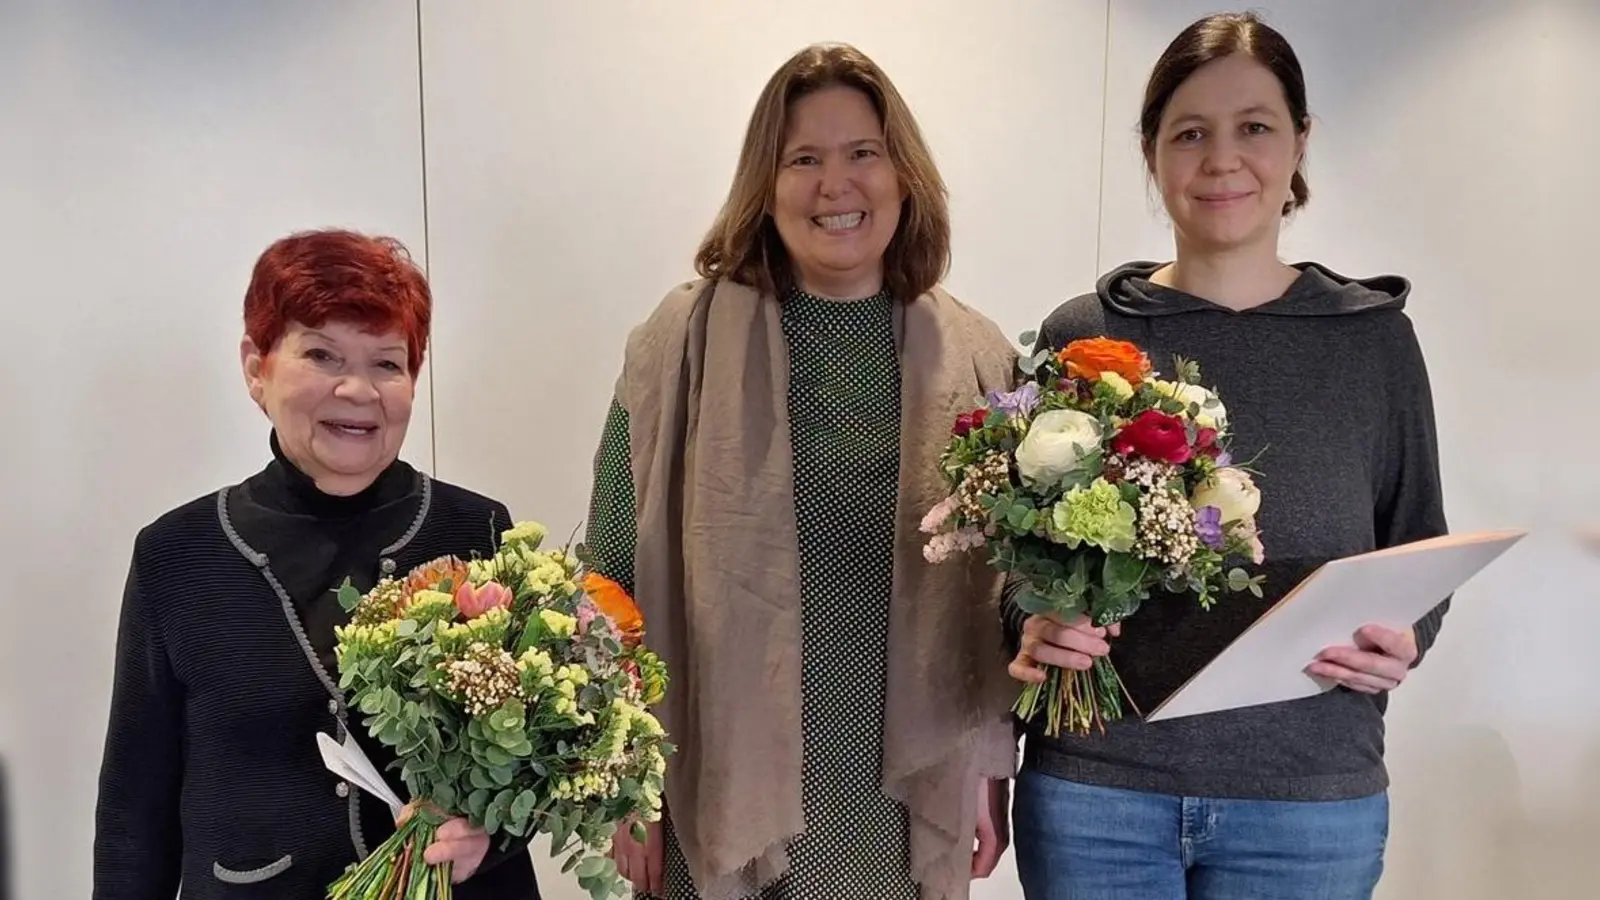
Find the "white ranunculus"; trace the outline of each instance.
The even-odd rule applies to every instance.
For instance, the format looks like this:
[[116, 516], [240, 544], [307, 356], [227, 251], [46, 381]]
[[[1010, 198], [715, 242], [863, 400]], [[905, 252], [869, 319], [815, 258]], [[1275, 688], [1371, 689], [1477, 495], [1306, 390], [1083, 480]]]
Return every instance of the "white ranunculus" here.
[[1099, 421], [1093, 416], [1077, 410], [1050, 410], [1035, 416], [1015, 454], [1019, 473], [1024, 481], [1031, 486], [1049, 487], [1059, 483], [1070, 473], [1078, 469], [1087, 457], [1099, 451], [1103, 433]]
[[1157, 381], [1154, 385], [1157, 391], [1165, 396], [1173, 398], [1189, 406], [1194, 406], [1200, 408], [1194, 417], [1195, 424], [1202, 428], [1221, 428], [1226, 425], [1227, 413], [1225, 406], [1214, 392], [1198, 384], [1163, 381]]
[[1190, 501], [1195, 509], [1208, 506], [1220, 509], [1222, 523], [1252, 521], [1260, 506], [1261, 498], [1260, 492], [1247, 471], [1238, 468], [1226, 467], [1216, 470], [1193, 491]]

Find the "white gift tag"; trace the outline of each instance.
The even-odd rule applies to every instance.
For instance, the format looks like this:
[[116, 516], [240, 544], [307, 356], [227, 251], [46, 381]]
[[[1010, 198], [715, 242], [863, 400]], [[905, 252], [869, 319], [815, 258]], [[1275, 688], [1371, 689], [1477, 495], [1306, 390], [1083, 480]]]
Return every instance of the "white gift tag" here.
[[326, 733], [318, 733], [317, 738], [319, 749], [326, 768], [389, 805], [393, 814], [398, 817], [405, 805], [393, 792], [364, 753], [352, 735], [348, 734], [342, 744]]

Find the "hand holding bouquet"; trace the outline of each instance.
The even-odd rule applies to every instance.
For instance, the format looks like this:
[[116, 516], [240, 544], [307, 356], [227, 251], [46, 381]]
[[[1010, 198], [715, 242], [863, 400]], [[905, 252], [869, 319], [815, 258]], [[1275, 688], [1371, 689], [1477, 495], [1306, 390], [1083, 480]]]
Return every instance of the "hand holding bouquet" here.
[[[1246, 557], [1259, 565], [1264, 555], [1254, 519], [1261, 498], [1248, 469], [1232, 462], [1226, 409], [1216, 394], [1201, 385], [1198, 365], [1179, 358], [1172, 380], [1159, 380], [1144, 352], [1134, 344], [1101, 337], [1073, 342], [1057, 354], [1045, 350], [1020, 364], [1027, 378], [1015, 391], [992, 393], [980, 407], [959, 417], [940, 463], [952, 494], [927, 513], [921, 528], [931, 535], [924, 556], [935, 564], [961, 552], [987, 548], [992, 564], [1025, 582], [1015, 601], [1028, 614], [1055, 613], [1064, 623], [1084, 614], [1095, 626], [1109, 626], [1132, 616], [1155, 589], [1191, 594], [1208, 610], [1223, 590], [1260, 592], [1260, 578], [1224, 564], [1231, 557]], [[1089, 673], [1048, 668], [1045, 682], [1026, 686], [1014, 710], [1027, 722], [1044, 707], [1047, 734], [1059, 735], [1063, 722], [1078, 735], [1122, 717], [1123, 686], [1108, 658], [1098, 657]]]
[[416, 812], [405, 817], [392, 837], [328, 888], [332, 900], [446, 900], [451, 894], [448, 866], [427, 866], [422, 854], [446, 818], [462, 816], [503, 844], [549, 833], [553, 851], [595, 899], [629, 893], [607, 854], [618, 823], [659, 819], [665, 755], [673, 751], [648, 707], [660, 701], [667, 684], [663, 665], [643, 644], [643, 623], [636, 606], [620, 586], [582, 568], [569, 552], [540, 550], [544, 528], [525, 521], [503, 533], [500, 550], [487, 560], [438, 559], [397, 578], [385, 578], [364, 596], [346, 584], [339, 595], [353, 619], [338, 631], [337, 653], [342, 686], [375, 738], [394, 749]]

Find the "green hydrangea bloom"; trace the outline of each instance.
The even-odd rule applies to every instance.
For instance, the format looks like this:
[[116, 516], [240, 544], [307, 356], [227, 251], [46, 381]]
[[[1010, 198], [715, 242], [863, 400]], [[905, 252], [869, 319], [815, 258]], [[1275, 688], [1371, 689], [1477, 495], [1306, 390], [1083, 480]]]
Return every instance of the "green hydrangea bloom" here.
[[1136, 537], [1137, 513], [1133, 506], [1124, 501], [1118, 488], [1102, 479], [1096, 478], [1088, 488], [1074, 487], [1052, 509], [1049, 525], [1050, 539], [1074, 549], [1086, 543], [1111, 552], [1126, 553], [1133, 548]]

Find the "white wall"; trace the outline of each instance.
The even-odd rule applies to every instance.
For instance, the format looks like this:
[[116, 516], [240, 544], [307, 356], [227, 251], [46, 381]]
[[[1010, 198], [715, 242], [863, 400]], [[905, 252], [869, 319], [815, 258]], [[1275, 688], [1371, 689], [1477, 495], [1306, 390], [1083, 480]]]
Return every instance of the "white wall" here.
[[[922, 121], [951, 188], [957, 246], [950, 287], [1017, 333], [1120, 259], [1169, 255], [1170, 238], [1143, 179], [1133, 139], [1142, 81], [1166, 40], [1211, 5], [1180, 0], [1017, 0], [988, 6], [955, 0], [559, 4], [382, 0], [211, 5], [10, 0], [0, 8], [0, 85], [0, 147], [0, 261], [12, 342], [0, 359], [0, 399], [11, 432], [0, 445], [3, 539], [18, 623], [0, 633], [0, 751], [11, 771], [21, 898], [86, 894], [94, 795], [120, 586], [133, 531], [163, 509], [250, 472], [264, 460], [264, 431], [237, 375], [238, 308], [251, 260], [272, 237], [302, 227], [338, 224], [397, 234], [428, 262], [438, 299], [432, 369], [405, 454], [442, 477], [494, 494], [565, 534], [584, 516], [589, 461], [627, 330], [689, 267], [691, 254], [726, 190], [745, 120], [766, 76], [789, 54], [811, 40], [853, 41], [887, 68]], [[1412, 308], [1433, 371], [1454, 527], [1533, 526], [1536, 534], [1462, 594], [1431, 659], [1396, 696], [1390, 723], [1396, 818], [1384, 898], [1593, 897], [1600, 864], [1587, 849], [1600, 835], [1600, 663], [1584, 651], [1600, 620], [1595, 562], [1580, 552], [1566, 529], [1595, 522], [1600, 480], [1581, 453], [1600, 439], [1586, 406], [1550, 394], [1600, 383], [1584, 253], [1593, 246], [1600, 83], [1600, 7], [1591, 0], [1347, 2], [1269, 6], [1306, 63], [1315, 128], [1309, 162], [1313, 201], [1287, 234], [1288, 259], [1316, 258], [1353, 275], [1396, 270], [1416, 281]], [[978, 900], [1019, 898], [1010, 858]], [[549, 875], [550, 900], [577, 900], [575, 886]]]
[[[0, 486], [8, 626], [0, 630], [0, 743], [11, 788], [17, 890], [21, 900], [88, 897], [95, 788], [109, 693], [118, 606], [134, 533], [158, 513], [256, 470], [268, 457], [264, 421], [244, 392], [238, 359], [243, 294], [256, 254], [284, 232], [312, 226], [348, 225], [393, 233], [421, 251], [423, 223], [415, 6], [408, 0], [202, 4], [166, 0], [123, 3], [47, 0], [25, 6], [6, 0], [0, 6], [0, 262], [7, 340], [0, 367], [6, 434], [0, 441]], [[431, 466], [429, 406], [419, 405], [405, 453], [416, 465]]]

